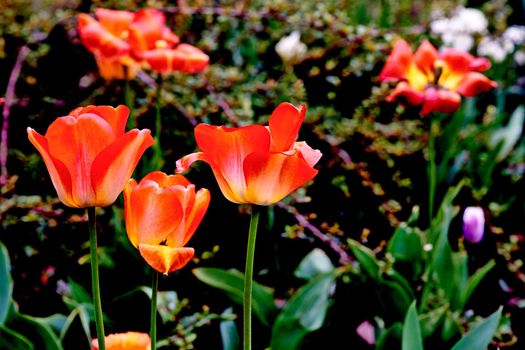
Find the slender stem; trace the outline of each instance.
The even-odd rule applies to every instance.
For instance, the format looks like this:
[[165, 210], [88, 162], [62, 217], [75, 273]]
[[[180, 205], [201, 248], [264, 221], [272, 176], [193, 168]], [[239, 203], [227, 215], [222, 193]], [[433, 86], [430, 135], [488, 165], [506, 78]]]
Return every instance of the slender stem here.
[[428, 205], [429, 217], [429, 229], [432, 230], [432, 224], [434, 212], [434, 206], [436, 186], [436, 163], [435, 140], [434, 127], [435, 123], [433, 118], [430, 123], [429, 135], [428, 150], [429, 163], [428, 164], [428, 172], [429, 194], [429, 201]]
[[151, 350], [156, 350], [156, 338], [157, 328], [156, 324], [157, 316], [157, 302], [158, 286], [159, 274], [156, 270], [152, 270], [152, 290], [151, 303], [150, 332], [151, 346]]
[[125, 65], [123, 66], [124, 72], [124, 101], [125, 105], [129, 108], [130, 111], [127, 126], [128, 129], [133, 129], [137, 127], [135, 118], [134, 117], [133, 113], [134, 109], [132, 97], [131, 92], [129, 76], [129, 71], [128, 67]]
[[98, 342], [98, 350], [105, 350], [105, 341], [103, 317], [100, 294], [100, 289], [98, 265], [97, 245], [96, 224], [96, 220], [95, 207], [87, 207], [89, 225], [90, 245], [91, 270], [92, 284], [93, 302], [95, 310], [95, 316], [96, 330]]
[[247, 250], [244, 283], [243, 313], [243, 320], [244, 328], [243, 332], [244, 336], [243, 341], [244, 346], [243, 347], [244, 350], [251, 350], [251, 327], [252, 293], [253, 269], [256, 238], [258, 224], [260, 213], [260, 208], [253, 204], [250, 223]]

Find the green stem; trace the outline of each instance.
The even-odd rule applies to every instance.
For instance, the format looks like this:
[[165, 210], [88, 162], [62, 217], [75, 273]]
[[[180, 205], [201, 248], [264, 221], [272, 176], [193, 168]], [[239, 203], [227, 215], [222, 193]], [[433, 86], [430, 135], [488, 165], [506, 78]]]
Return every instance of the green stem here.
[[257, 229], [260, 213], [260, 207], [253, 205], [250, 223], [247, 249], [245, 273], [244, 284], [243, 313], [243, 322], [244, 328], [243, 332], [244, 336], [243, 341], [243, 350], [251, 350], [251, 328], [252, 294], [253, 269], [254, 261], [254, 256], [256, 239]]
[[95, 312], [95, 316], [96, 330], [98, 342], [98, 350], [105, 350], [105, 341], [103, 317], [100, 294], [100, 289], [98, 265], [97, 245], [96, 224], [96, 220], [95, 207], [88, 207], [87, 209], [89, 226], [91, 270], [92, 284], [93, 301]]
[[133, 129], [137, 127], [135, 117], [134, 119], [133, 112], [134, 109], [129, 79], [129, 71], [128, 67], [124, 65], [123, 70], [124, 68], [124, 102], [127, 107], [128, 107], [130, 112], [129, 115], [127, 126], [128, 129]]
[[157, 328], [156, 324], [157, 316], [157, 301], [158, 287], [159, 273], [153, 269], [152, 274], [152, 290], [151, 303], [150, 332], [151, 346], [151, 350], [156, 350], [156, 338]]
[[433, 118], [430, 123], [429, 135], [428, 150], [429, 163], [428, 164], [428, 172], [429, 194], [429, 201], [428, 205], [429, 217], [429, 230], [432, 231], [432, 224], [434, 213], [434, 208], [436, 185], [436, 161], [435, 140], [434, 127], [435, 123]]

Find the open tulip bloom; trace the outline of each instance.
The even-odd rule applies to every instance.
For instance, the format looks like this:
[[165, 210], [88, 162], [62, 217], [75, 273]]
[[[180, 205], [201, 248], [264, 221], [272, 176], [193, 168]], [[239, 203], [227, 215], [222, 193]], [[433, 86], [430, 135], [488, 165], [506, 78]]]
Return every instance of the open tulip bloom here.
[[292, 192], [312, 179], [319, 172], [312, 167], [317, 163], [321, 156], [321, 151], [313, 149], [304, 142], [296, 142], [297, 135], [306, 113], [306, 105], [297, 108], [288, 103], [281, 103], [274, 111], [270, 118], [268, 128], [261, 125], [253, 125], [237, 128], [220, 127], [204, 124], [198, 124], [195, 129], [195, 138], [202, 151], [188, 155], [177, 161], [177, 172], [185, 172], [194, 161], [201, 160], [207, 162], [211, 167], [223, 194], [227, 199], [235, 203], [244, 203], [262, 205], [270, 205], [279, 201]]
[[[122, 333], [112, 334], [105, 337], [106, 349], [109, 350], [151, 350], [150, 339], [147, 333], [131, 332], [126, 333]], [[100, 350], [98, 344], [98, 340], [94, 339], [92, 343], [92, 350]]]
[[[306, 113], [306, 106], [296, 107], [288, 103], [281, 103], [270, 116], [269, 126], [254, 125], [237, 128], [199, 124], [195, 129], [195, 138], [202, 151], [188, 155], [177, 161], [177, 172], [184, 172], [197, 160], [205, 161], [210, 165], [222, 192], [227, 199], [233, 202], [260, 205], [270, 205], [279, 201], [292, 192], [312, 179], [319, 172], [312, 167], [318, 162], [322, 154], [319, 150], [314, 150], [304, 142], [296, 142], [299, 130]], [[244, 283], [243, 310], [244, 331], [243, 350], [251, 350], [251, 311], [253, 268], [256, 235], [260, 211], [257, 206], [253, 206], [249, 232]]]
[[129, 179], [143, 153], [153, 142], [150, 131], [135, 129], [125, 133], [125, 128], [130, 109], [122, 105], [115, 108], [108, 106], [94, 106], [80, 107], [70, 112], [68, 116], [58, 118], [50, 125], [45, 135], [41, 135], [31, 128], [27, 128], [29, 140], [35, 146], [42, 156], [60, 200], [66, 205], [75, 208], [88, 208], [92, 284], [99, 349], [104, 350], [104, 333], [98, 273], [98, 265], [95, 211], [96, 206], [109, 206], [115, 201]]
[[[210, 202], [210, 195], [208, 189], [201, 189], [196, 192], [195, 187], [183, 175], [167, 175], [159, 170], [147, 174], [138, 184], [134, 179], [130, 179], [124, 191], [124, 207], [126, 228], [130, 241], [138, 250], [147, 263], [155, 270], [166, 275], [185, 266], [194, 257], [194, 248], [184, 247], [196, 230], [203, 218]], [[158, 280], [158, 273], [154, 271], [152, 285], [151, 312], [151, 327], [150, 331], [151, 343], [151, 349], [156, 349], [156, 315]]]
[[421, 114], [426, 115], [432, 112], [454, 113], [461, 103], [461, 96], [472, 97], [495, 88], [498, 84], [480, 73], [490, 68], [490, 62], [485, 58], [477, 58], [466, 52], [450, 48], [444, 48], [439, 53], [432, 44], [425, 40], [414, 53], [405, 40], [398, 40], [379, 76], [379, 82], [398, 82], [397, 86], [387, 98], [389, 102], [401, 99], [412, 105], [422, 105]]

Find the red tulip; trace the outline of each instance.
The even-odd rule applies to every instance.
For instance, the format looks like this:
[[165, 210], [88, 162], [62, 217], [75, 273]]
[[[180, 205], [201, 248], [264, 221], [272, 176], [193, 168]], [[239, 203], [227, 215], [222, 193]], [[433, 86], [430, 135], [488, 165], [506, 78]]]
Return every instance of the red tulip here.
[[202, 151], [188, 155], [177, 161], [177, 172], [186, 171], [192, 163], [198, 160], [202, 160], [210, 164], [223, 194], [229, 200], [236, 203], [249, 203], [261, 205], [269, 205], [277, 202], [313, 178], [319, 172], [313, 168], [321, 156], [321, 151], [313, 149], [304, 142], [295, 142], [298, 132], [306, 113], [306, 106], [302, 105], [299, 109], [288, 103], [281, 103], [270, 116], [269, 127], [254, 125], [237, 128], [218, 127], [200, 123], [195, 129], [195, 135], [197, 143]]
[[[105, 344], [106, 350], [150, 350], [151, 348], [150, 339], [149, 335], [145, 333], [133, 332], [124, 333], [112, 334], [105, 337]], [[96, 338], [92, 342], [92, 350], [98, 350], [98, 342]]]
[[143, 153], [153, 142], [149, 129], [141, 130], [135, 129], [125, 133], [125, 125], [130, 112], [127, 107], [121, 105], [116, 108], [108, 106], [94, 106], [80, 107], [70, 112], [68, 116], [58, 118], [50, 125], [45, 135], [41, 135], [28, 126], [27, 130], [29, 139], [42, 156], [60, 200], [67, 206], [81, 208], [97, 206], [101, 207], [111, 205], [123, 189]]
[[210, 199], [209, 191], [205, 188], [195, 192], [195, 186], [184, 177], [180, 175], [166, 175], [158, 170], [149, 174], [138, 183], [133, 179], [129, 180], [124, 191], [124, 204], [126, 228], [130, 241], [140, 252], [143, 257], [150, 266], [161, 273], [167, 274], [185, 266], [194, 255], [194, 249], [184, 247], [196, 230], [206, 212]]
[[153, 70], [163, 73], [167, 73], [175, 71], [179, 71], [187, 73], [195, 73], [200, 72], [208, 66], [209, 62], [209, 57], [199, 49], [191, 45], [182, 43], [174, 49], [156, 49], [144, 53], [144, 57], [146, 61]]
[[161, 11], [154, 9], [144, 9], [136, 12], [133, 22], [130, 27], [129, 34], [129, 42], [131, 46], [133, 56], [138, 60], [143, 60], [145, 52], [160, 48], [171, 48], [179, 42], [179, 37], [172, 32], [165, 24], [165, 16]]
[[487, 91], [497, 86], [496, 82], [490, 80], [480, 73], [490, 67], [490, 61], [484, 58], [477, 58], [466, 52], [448, 48], [439, 53], [429, 41], [424, 41], [414, 54], [406, 41], [398, 40], [395, 44], [394, 48], [379, 76], [379, 81], [384, 82], [392, 81], [399, 82], [396, 88], [386, 99], [390, 102], [402, 98], [408, 103], [414, 105], [422, 105], [421, 115], [426, 115], [433, 111], [448, 113], [456, 111], [461, 102], [461, 95], [471, 97]]

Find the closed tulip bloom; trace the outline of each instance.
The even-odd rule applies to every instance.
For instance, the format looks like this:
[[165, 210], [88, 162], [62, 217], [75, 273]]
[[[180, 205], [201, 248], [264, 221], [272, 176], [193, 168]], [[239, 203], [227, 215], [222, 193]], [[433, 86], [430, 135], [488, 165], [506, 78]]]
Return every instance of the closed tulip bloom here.
[[148, 129], [142, 130], [135, 129], [125, 133], [125, 126], [130, 110], [126, 107], [121, 105], [116, 108], [109, 106], [94, 106], [80, 107], [70, 112], [68, 116], [57, 118], [49, 127], [44, 137], [30, 127], [27, 128], [29, 140], [37, 149], [43, 158], [59, 198], [64, 204], [70, 207], [81, 208], [98, 206], [102, 207], [110, 205], [114, 202], [125, 186], [144, 151], [153, 144], [153, 140]]
[[188, 155], [177, 161], [177, 172], [185, 172], [192, 163], [198, 160], [203, 160], [210, 165], [222, 192], [227, 199], [235, 203], [248, 203], [262, 205], [270, 205], [279, 201], [292, 192], [312, 179], [319, 172], [312, 167], [317, 163], [322, 154], [319, 150], [314, 150], [304, 142], [296, 142], [298, 132], [306, 113], [306, 106], [296, 107], [288, 103], [281, 103], [274, 111], [270, 118], [268, 128], [261, 125], [252, 125], [238, 128], [218, 127], [200, 123], [195, 129], [195, 137], [198, 145], [202, 151]]
[[450, 48], [443, 49], [440, 53], [430, 42], [425, 40], [414, 53], [406, 41], [398, 40], [395, 44], [394, 48], [379, 76], [379, 82], [399, 82], [393, 92], [387, 97], [387, 101], [391, 102], [398, 99], [403, 99], [410, 105], [422, 105], [421, 115], [426, 115], [433, 111], [451, 113], [457, 110], [461, 102], [461, 96], [472, 97], [496, 87], [497, 83], [490, 80], [480, 72], [487, 70], [490, 66], [490, 61], [484, 58], [477, 58], [466, 52]]
[[146, 175], [138, 184], [134, 179], [130, 179], [124, 190], [124, 205], [126, 228], [130, 241], [139, 251], [142, 256], [152, 268], [162, 273], [167, 274], [185, 266], [194, 257], [194, 248], [184, 247], [193, 235], [205, 214], [210, 200], [210, 195], [208, 189], [201, 189], [196, 192], [194, 185], [181, 175], [167, 175], [159, 170]]
[[144, 53], [144, 58], [152, 70], [163, 73], [168, 73], [176, 71], [180, 71], [186, 73], [198, 73], [205, 69], [209, 63], [209, 57], [199, 49], [189, 44], [181, 43], [175, 49], [161, 48], [149, 51]]
[[[145, 333], [133, 332], [124, 333], [112, 334], [105, 337], [105, 346], [106, 350], [150, 350], [151, 348], [150, 339], [149, 335]], [[98, 342], [96, 338], [92, 342], [92, 350], [98, 350]]]
[[482, 239], [484, 234], [485, 222], [485, 218], [483, 209], [479, 207], [467, 207], [464, 212], [463, 217], [463, 235], [466, 240], [472, 243], [479, 243]]

